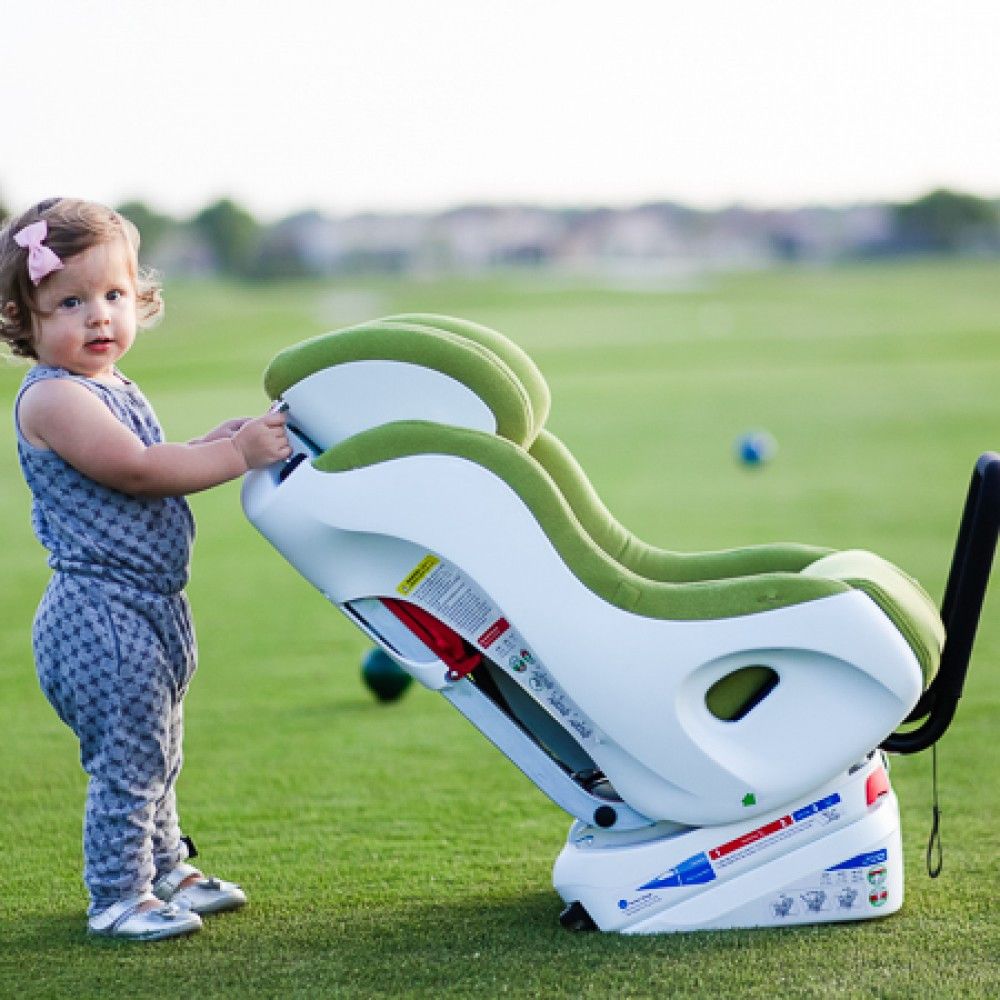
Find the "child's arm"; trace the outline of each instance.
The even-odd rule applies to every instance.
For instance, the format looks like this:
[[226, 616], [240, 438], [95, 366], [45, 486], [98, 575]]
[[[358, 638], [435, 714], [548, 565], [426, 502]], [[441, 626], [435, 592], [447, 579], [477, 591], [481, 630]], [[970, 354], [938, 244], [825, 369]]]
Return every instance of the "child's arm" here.
[[269, 413], [241, 424], [231, 435], [187, 444], [161, 444], [146, 446], [112, 414], [99, 399], [83, 387], [67, 380], [45, 380], [30, 387], [21, 398], [18, 413], [22, 432], [35, 445], [51, 449], [84, 474], [105, 486], [133, 495], [155, 497], [182, 495], [204, 490], [237, 477], [253, 468], [263, 468], [292, 454], [284, 429], [285, 419], [283, 413]]
[[187, 443], [193, 445], [207, 443], [224, 438], [232, 437], [241, 427], [252, 419], [248, 417], [241, 417], [228, 420], [224, 422], [204, 435]]

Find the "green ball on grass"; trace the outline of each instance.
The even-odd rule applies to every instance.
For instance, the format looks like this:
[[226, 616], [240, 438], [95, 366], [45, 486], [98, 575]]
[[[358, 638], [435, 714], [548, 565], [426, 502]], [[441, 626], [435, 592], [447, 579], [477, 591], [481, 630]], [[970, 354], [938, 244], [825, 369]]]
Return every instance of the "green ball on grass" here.
[[400, 699], [412, 682], [412, 677], [380, 648], [376, 647], [368, 651], [362, 659], [361, 674], [363, 682], [379, 701], [388, 703]]

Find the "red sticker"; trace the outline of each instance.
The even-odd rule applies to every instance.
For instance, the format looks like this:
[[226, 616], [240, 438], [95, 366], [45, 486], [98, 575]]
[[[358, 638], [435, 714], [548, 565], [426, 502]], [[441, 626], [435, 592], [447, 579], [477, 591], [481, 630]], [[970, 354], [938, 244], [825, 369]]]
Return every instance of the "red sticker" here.
[[793, 824], [791, 816], [786, 815], [713, 849], [708, 852], [709, 858], [716, 860], [750, 845], [775, 833]]
[[508, 621], [502, 617], [495, 622], [481, 635], [477, 641], [480, 647], [486, 649], [504, 634], [510, 627]]

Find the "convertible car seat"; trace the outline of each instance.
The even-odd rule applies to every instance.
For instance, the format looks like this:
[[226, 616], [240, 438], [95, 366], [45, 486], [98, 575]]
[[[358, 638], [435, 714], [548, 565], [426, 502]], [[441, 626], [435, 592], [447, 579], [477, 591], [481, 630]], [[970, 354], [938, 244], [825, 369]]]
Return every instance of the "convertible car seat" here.
[[613, 518], [566, 447], [543, 427], [551, 404], [547, 385], [528, 355], [494, 330], [450, 317], [415, 314], [390, 317], [307, 340], [280, 353], [266, 370], [265, 389], [287, 413], [295, 455], [284, 465], [247, 476], [242, 497], [247, 516], [301, 573], [416, 679], [444, 696], [576, 821], [554, 871], [566, 924], [642, 932], [864, 918], [891, 912], [903, 902], [898, 810], [877, 746], [908, 716], [937, 669], [945, 634], [934, 603], [914, 580], [875, 554], [784, 543], [685, 555], [644, 544]]

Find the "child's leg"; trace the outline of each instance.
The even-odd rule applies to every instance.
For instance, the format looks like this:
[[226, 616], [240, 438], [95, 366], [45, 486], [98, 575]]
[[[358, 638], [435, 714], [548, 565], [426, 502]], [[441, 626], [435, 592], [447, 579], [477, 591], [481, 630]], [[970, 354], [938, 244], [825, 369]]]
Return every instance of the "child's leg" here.
[[[189, 607], [185, 595], [159, 596], [124, 593], [122, 601], [111, 607], [119, 634], [129, 630], [132, 649], [123, 649], [123, 659], [147, 664], [146, 679], [140, 681], [151, 701], [150, 719], [156, 722], [151, 729], [146, 772], [148, 799], [144, 799], [142, 815], [148, 818], [147, 832], [152, 864], [151, 880], [172, 869], [187, 856], [177, 818], [175, 787], [182, 763], [183, 708], [182, 700], [196, 665], [196, 649]], [[143, 626], [133, 632], [136, 622]]]
[[183, 707], [179, 701], [172, 709], [168, 736], [168, 770], [164, 793], [155, 805], [152, 840], [154, 864], [157, 878], [171, 871], [188, 856], [187, 846], [182, 842], [176, 806], [175, 784], [182, 764]]
[[170, 771], [171, 713], [179, 698], [179, 686], [159, 617], [144, 605], [167, 599], [138, 597], [134, 600], [120, 589], [70, 577], [57, 577], [47, 592], [35, 621], [35, 655], [43, 690], [80, 740], [82, 765], [90, 777], [84, 825], [85, 881], [91, 896], [91, 916], [121, 899], [150, 891], [154, 873], [152, 842], [156, 804], [164, 796]]

